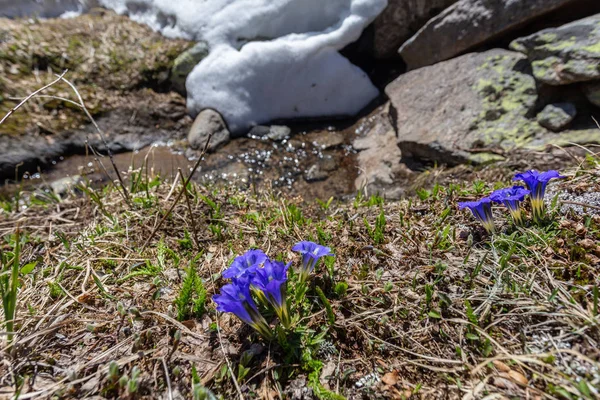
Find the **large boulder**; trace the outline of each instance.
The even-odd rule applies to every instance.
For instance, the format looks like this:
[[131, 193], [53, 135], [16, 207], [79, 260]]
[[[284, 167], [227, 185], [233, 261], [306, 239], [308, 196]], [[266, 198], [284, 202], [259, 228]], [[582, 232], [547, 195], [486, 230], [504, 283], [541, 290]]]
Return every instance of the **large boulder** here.
[[437, 15], [443, 10], [458, 0], [389, 0], [387, 8], [377, 17], [373, 24], [374, 31], [373, 44], [374, 57], [381, 59], [391, 58], [399, 56], [397, 52], [399, 47], [422, 27], [429, 19]]
[[460, 0], [433, 18], [399, 49], [400, 54], [406, 63], [409, 69], [414, 69], [441, 61], [449, 59], [518, 27], [544, 14], [575, 1], [576, 0]]
[[442, 164], [481, 163], [502, 159], [502, 155], [516, 148], [543, 149], [547, 144], [566, 145], [573, 143], [600, 143], [600, 131], [590, 126], [578, 126], [560, 133], [555, 133], [541, 126], [535, 118], [539, 110], [536, 83], [531, 71], [531, 67], [524, 55], [506, 50], [495, 49], [481, 53], [473, 53], [406, 73], [387, 86], [385, 90], [391, 101], [390, 113], [403, 158], [434, 161]]
[[535, 79], [529, 74], [526, 58], [518, 53], [502, 50], [493, 50], [483, 53], [473, 53], [402, 75], [385, 88], [391, 101], [398, 142], [404, 157], [430, 160], [452, 165], [468, 162], [478, 162], [499, 158], [494, 153], [482, 151], [497, 148], [509, 148], [521, 145], [529, 138], [540, 134], [544, 130], [534, 120], [532, 124], [528, 118], [533, 113], [537, 98]]
[[542, 148], [548, 144], [584, 143], [597, 142], [600, 138], [600, 130], [589, 129], [563, 132], [556, 134], [539, 125], [536, 119], [537, 109], [536, 83], [531, 73], [529, 64], [523, 54], [497, 49], [481, 53], [473, 53], [407, 73], [401, 76], [385, 88], [391, 102], [391, 114], [397, 135], [397, 141], [404, 158], [435, 161], [443, 164], [454, 165], [462, 163], [481, 163], [501, 159], [503, 154], [517, 148]]
[[525, 53], [531, 62], [535, 79], [550, 85], [562, 85], [600, 79], [600, 13], [556, 28], [546, 29], [529, 36], [517, 39], [511, 43], [510, 47], [514, 50]]

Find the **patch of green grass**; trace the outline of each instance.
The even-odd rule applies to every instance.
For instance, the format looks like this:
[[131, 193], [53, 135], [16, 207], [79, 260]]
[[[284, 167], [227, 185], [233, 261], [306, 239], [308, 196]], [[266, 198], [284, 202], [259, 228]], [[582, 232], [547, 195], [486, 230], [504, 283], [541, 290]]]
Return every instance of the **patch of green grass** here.
[[178, 320], [182, 321], [194, 318], [200, 319], [204, 315], [206, 307], [206, 301], [207, 293], [204, 287], [202, 280], [198, 275], [196, 271], [195, 263], [192, 263], [187, 269], [185, 277], [183, 281], [182, 286], [176, 299], [175, 304], [177, 308], [177, 316]]

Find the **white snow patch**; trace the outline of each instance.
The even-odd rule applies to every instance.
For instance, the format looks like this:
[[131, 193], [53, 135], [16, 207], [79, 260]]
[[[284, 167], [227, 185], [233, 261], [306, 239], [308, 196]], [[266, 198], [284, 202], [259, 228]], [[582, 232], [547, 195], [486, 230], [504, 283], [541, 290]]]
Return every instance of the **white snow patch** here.
[[358, 39], [362, 31], [387, 5], [388, 0], [99, 0], [103, 5], [149, 26], [167, 36], [208, 41], [211, 48], [210, 55], [197, 65], [187, 79], [188, 107], [193, 115], [205, 108], [214, 108], [222, 114], [232, 132], [241, 133], [253, 125], [267, 122], [275, 119], [355, 114], [379, 94], [365, 73], [338, 53], [346, 45]]
[[36, 15], [40, 17], [72, 16], [97, 4], [114, 10], [150, 27], [168, 37], [177, 37], [195, 41], [204, 40], [210, 44], [211, 53], [196, 66], [187, 79], [188, 107], [193, 115], [205, 108], [214, 108], [223, 115], [233, 133], [242, 133], [253, 125], [277, 119], [306, 117], [352, 115], [359, 111], [379, 94], [364, 72], [337, 52], [358, 38], [363, 30], [387, 5], [387, 0], [0, 0], [0, 16], [16, 17]]

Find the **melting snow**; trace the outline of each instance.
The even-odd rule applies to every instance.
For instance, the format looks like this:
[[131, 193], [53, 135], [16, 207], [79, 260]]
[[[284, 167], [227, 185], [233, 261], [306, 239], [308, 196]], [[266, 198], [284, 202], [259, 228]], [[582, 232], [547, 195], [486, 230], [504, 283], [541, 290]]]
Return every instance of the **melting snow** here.
[[253, 125], [267, 122], [275, 119], [355, 114], [377, 96], [378, 92], [365, 73], [339, 54], [338, 50], [358, 39], [362, 31], [388, 5], [386, 0], [9, 0], [8, 5], [0, 6], [0, 16], [4, 8], [20, 9], [21, 15], [41, 10], [49, 17], [99, 4], [147, 25], [168, 37], [179, 37], [195, 41], [206, 40], [211, 48], [210, 55], [197, 65], [187, 79], [188, 107], [193, 115], [205, 108], [213, 108], [221, 112], [233, 133], [244, 132]]

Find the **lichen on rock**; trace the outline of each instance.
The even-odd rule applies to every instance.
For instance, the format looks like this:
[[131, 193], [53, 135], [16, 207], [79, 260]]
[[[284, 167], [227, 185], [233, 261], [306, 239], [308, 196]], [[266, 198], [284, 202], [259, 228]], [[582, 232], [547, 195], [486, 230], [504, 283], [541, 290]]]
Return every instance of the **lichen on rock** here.
[[539, 126], [534, 118], [537, 98], [536, 83], [531, 73], [529, 64], [522, 54], [502, 50], [492, 50], [482, 53], [473, 53], [407, 73], [400, 77], [385, 89], [390, 98], [394, 112], [398, 143], [405, 157], [423, 158], [449, 164], [487, 162], [501, 158], [501, 153], [525, 146], [534, 138], [547, 133], [545, 129]]
[[562, 85], [600, 79], [600, 13], [593, 16], [569, 23], [560, 27], [546, 29], [526, 37], [518, 38], [509, 45], [512, 49], [526, 54], [532, 65], [535, 78], [541, 82], [551, 85]]

